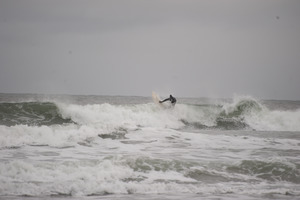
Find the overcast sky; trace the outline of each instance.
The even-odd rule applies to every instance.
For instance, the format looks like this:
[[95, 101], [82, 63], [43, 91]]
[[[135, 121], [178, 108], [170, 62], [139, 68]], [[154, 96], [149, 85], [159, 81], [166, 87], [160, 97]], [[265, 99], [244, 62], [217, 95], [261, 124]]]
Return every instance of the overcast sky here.
[[93, 0], [0, 0], [0, 93], [42, 93], [77, 94], [150, 96], [153, 90], [164, 95], [172, 94], [183, 97], [231, 97], [235, 94], [248, 95], [262, 99], [281, 99], [300, 100], [300, 0]]

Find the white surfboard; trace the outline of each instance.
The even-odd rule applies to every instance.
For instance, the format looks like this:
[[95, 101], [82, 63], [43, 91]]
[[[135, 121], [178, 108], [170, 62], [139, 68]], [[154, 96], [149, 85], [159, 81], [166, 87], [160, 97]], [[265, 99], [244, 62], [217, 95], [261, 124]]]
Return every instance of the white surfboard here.
[[158, 105], [162, 105], [158, 102], [161, 100], [159, 96], [158, 97], [158, 93], [157, 95], [153, 90], [152, 94], [152, 98], [155, 104], [156, 103]]

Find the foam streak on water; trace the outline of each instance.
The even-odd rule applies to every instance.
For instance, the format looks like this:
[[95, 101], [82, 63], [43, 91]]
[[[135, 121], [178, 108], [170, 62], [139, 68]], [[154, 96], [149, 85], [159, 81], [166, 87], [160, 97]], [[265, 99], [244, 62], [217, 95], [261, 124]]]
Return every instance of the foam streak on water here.
[[47, 199], [53, 197], [61, 199], [211, 199], [298, 199], [300, 195], [300, 111], [297, 102], [262, 102], [250, 97], [237, 97], [231, 101], [224, 101], [216, 103], [199, 99], [188, 100], [178, 98], [178, 104], [172, 109], [163, 109], [146, 98], [132, 97], [99, 97], [91, 96], [60, 98], [55, 97], [41, 98], [31, 97], [31, 102], [25, 99], [1, 95], [6, 97], [4, 102], [0, 102], [0, 199], [22, 199], [22, 197]]

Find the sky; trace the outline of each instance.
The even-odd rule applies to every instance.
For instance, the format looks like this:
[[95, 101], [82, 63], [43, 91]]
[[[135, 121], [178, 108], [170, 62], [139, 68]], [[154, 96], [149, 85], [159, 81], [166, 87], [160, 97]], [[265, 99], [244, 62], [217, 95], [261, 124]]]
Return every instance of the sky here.
[[80, 94], [85, 95], [120, 95], [151, 96], [152, 91], [158, 92], [161, 96], [172, 94], [177, 97], [204, 97], [229, 98], [235, 95], [248, 95], [262, 99], [300, 100], [300, 0], [295, 0], [0, 0], [0, 93]]

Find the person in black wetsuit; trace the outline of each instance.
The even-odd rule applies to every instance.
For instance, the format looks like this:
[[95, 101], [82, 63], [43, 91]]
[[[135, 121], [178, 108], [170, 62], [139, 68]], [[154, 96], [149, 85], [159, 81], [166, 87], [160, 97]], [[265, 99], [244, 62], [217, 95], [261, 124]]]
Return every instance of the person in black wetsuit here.
[[174, 107], [176, 103], [176, 98], [174, 98], [171, 94], [169, 98], [162, 100], [164, 101], [159, 101], [159, 103], [162, 103], [166, 101], [170, 101]]

